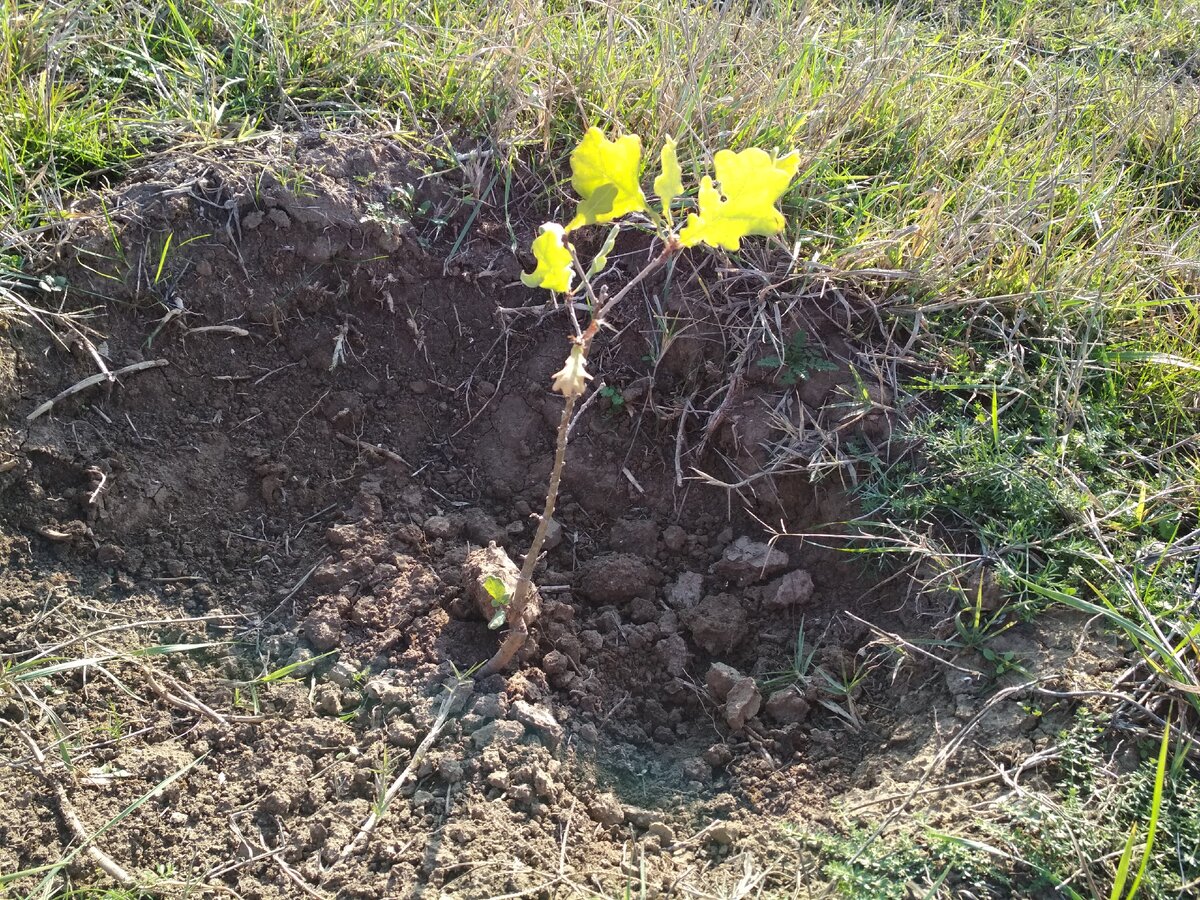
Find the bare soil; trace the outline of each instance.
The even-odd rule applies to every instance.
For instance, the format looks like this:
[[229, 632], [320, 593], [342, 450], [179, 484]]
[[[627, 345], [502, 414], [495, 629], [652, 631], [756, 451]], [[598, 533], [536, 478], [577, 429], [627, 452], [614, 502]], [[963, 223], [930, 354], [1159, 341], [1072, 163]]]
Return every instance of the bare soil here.
[[[802, 831], [881, 819], [902, 801], [935, 826], [962, 822], [967, 807], [993, 796], [1000, 781], [909, 797], [913, 790], [989, 774], [1045, 748], [1071, 715], [1066, 706], [1032, 717], [1015, 692], [988, 703], [997, 683], [884, 647], [858, 618], [917, 642], [938, 636], [951, 599], [915, 594], [908, 578], [811, 540], [783, 536], [763, 569], [764, 521], [789, 534], [835, 531], [855, 510], [838, 479], [762, 472], [834, 438], [885, 454], [892, 413], [881, 387], [867, 410], [847, 402], [850, 373], [841, 361], [793, 384], [759, 360], [775, 352], [762, 335], [807, 330], [816, 346], [844, 356], [861, 306], [812, 286], [782, 291], [711, 262], [688, 261], [628, 305], [591, 366], [612, 388], [582, 412], [572, 435], [557, 540], [538, 573], [544, 609], [517, 670], [462, 687], [433, 746], [363, 848], [342, 852], [430, 729], [457, 675], [490, 656], [498, 641], [470, 600], [467, 553], [493, 543], [519, 562], [542, 504], [561, 401], [548, 387], [565, 354], [565, 319], [517, 279], [538, 214], [489, 196], [475, 214], [476, 184], [428, 174], [410, 153], [389, 142], [311, 135], [278, 147], [269, 167], [250, 155], [166, 156], [78, 209], [45, 273], [66, 278], [68, 291], [38, 301], [89, 313], [94, 345], [110, 371], [151, 359], [165, 362], [70, 396], [31, 422], [28, 413], [98, 368], [85, 343], [55, 324], [11, 323], [0, 350], [5, 417], [0, 434], [0, 659], [93, 662], [19, 683], [0, 696], [0, 874], [56, 863], [78, 844], [71, 815], [92, 834], [150, 792], [150, 796], [93, 842], [141, 882], [244, 897], [619, 896], [628, 886], [649, 896], [722, 896], [745, 884], [770, 896], [817, 883]], [[1075, 685], [1117, 664], [1117, 653], [1081, 641], [1075, 622], [997, 637], [1025, 667]], [[779, 696], [801, 626], [821, 672]], [[113, 882], [83, 853], [65, 869], [77, 885]], [[645, 246], [625, 243], [617, 271], [635, 272]], [[966, 723], [974, 730], [944, 766], [938, 755]], [[134, 651], [187, 642], [203, 648], [135, 657]], [[714, 662], [735, 668], [733, 689], [709, 672]], [[697, 469], [741, 488], [731, 491], [696, 478]], [[984, 661], [958, 653], [964, 670]]]

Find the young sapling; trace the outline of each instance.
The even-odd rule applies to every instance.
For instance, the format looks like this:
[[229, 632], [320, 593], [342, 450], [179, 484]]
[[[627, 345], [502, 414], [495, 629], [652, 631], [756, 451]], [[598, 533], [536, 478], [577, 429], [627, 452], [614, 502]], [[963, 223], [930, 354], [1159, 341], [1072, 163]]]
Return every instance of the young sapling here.
[[[660, 173], [652, 183], [659, 204], [651, 205], [641, 187], [641, 140], [633, 134], [610, 140], [597, 128], [591, 128], [571, 155], [572, 185], [580, 198], [575, 217], [566, 225], [544, 223], [531, 248], [537, 264], [533, 272], [521, 275], [523, 283], [562, 295], [571, 324], [570, 349], [563, 367], [553, 375], [552, 389], [565, 399], [557, 431], [555, 456], [540, 520], [511, 596], [501, 584], [501, 598], [488, 589], [497, 610], [490, 627], [507, 623], [508, 631], [495, 654], [480, 670], [484, 676], [504, 670], [525, 643], [531, 619], [529, 601], [535, 567], [556, 507], [573, 411], [593, 376], [586, 370], [591, 344], [611, 311], [641, 283], [683, 250], [701, 244], [736, 252], [743, 237], [777, 235], [786, 222], [776, 205], [794, 178], [800, 160], [797, 151], [782, 157], [753, 147], [739, 152], [721, 150], [714, 157], [715, 178], [702, 177], [695, 207], [681, 224], [676, 222], [671, 205], [684, 193], [675, 140], [667, 139], [660, 153]], [[620, 227], [615, 223], [586, 270], [569, 235], [581, 227], [612, 222], [629, 215], [640, 215], [651, 222], [660, 250], [611, 297], [606, 285], [597, 290], [592, 280], [605, 269]], [[589, 314], [586, 326], [580, 323], [579, 311]]]

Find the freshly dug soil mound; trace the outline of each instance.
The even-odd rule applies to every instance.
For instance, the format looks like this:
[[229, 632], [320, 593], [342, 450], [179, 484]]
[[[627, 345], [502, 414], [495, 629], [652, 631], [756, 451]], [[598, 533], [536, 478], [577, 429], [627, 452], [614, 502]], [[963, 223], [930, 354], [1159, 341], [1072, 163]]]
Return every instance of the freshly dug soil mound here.
[[[871, 446], [887, 442], [887, 412], [845, 412], [846, 367], [821, 368], [793, 387], [729, 333], [766, 310], [841, 347], [820, 311], [729, 283], [697, 259], [618, 313], [618, 334], [605, 336], [593, 367], [611, 386], [575, 422], [555, 536], [537, 575], [543, 608], [517, 670], [459, 688], [430, 752], [413, 760], [457, 677], [492, 654], [497, 642], [470, 596], [467, 553], [494, 544], [519, 561], [543, 500], [561, 400], [548, 387], [565, 354], [565, 320], [517, 280], [532, 223], [498, 208], [473, 212], [470, 187], [427, 175], [410, 155], [390, 143], [312, 137], [283, 148], [269, 168], [251, 159], [165, 156], [111, 195], [83, 204], [49, 272], [66, 278], [65, 310], [91, 309], [92, 345], [109, 370], [164, 361], [65, 398], [30, 422], [27, 413], [98, 369], [87, 343], [57, 325], [13, 324], [4, 353], [6, 421], [0, 443], [0, 511], [7, 563], [1, 579], [0, 651], [22, 660], [41, 647], [56, 661], [86, 650], [93, 663], [36, 679], [0, 700], [3, 755], [28, 763], [0, 771], [10, 803], [0, 810], [0, 873], [54, 863], [66, 856], [73, 814], [93, 833], [155, 787], [162, 787], [95, 842], [125, 869], [169, 887], [190, 879], [252, 897], [365, 897], [620, 894], [628, 884], [652, 897], [724, 889], [750, 876], [769, 891], [796, 883], [802, 847], [786, 829], [833, 823], [837, 800], [892, 795], [920, 778], [945, 740], [936, 723], [975, 716], [979, 681], [865, 646], [873, 635], [847, 612], [909, 635], [927, 628], [902, 581], [798, 537], [768, 541], [756, 514], [799, 534], [847, 519], [852, 507], [838, 486], [810, 485], [807, 475], [759, 476], [804, 417]], [[1034, 723], [1007, 702], [983, 734], [996, 754], [1029, 752], [1062, 723], [1052, 715]], [[413, 775], [362, 848], [343, 854], [391, 781], [413, 761]], [[1068, 634], [1022, 645], [1023, 656], [1066, 666], [1074, 646]], [[78, 884], [108, 880], [83, 853], [66, 866]], [[815, 653], [805, 678], [790, 676], [800, 630]], [[737, 493], [696, 480], [693, 466], [742, 487]], [[203, 643], [190, 651], [131, 656], [138, 648]], [[619, 266], [634, 272], [644, 250], [632, 240]], [[51, 761], [34, 764], [27, 733]]]

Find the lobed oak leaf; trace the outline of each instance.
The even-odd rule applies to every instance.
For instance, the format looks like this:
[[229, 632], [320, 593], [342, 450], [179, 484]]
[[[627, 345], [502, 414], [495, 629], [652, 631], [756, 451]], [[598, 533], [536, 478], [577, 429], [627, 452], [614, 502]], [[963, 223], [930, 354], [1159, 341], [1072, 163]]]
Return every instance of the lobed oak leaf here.
[[576, 214], [565, 230], [570, 231], [584, 225], [610, 221], [631, 212], [647, 210], [647, 203], [639, 183], [641, 163], [641, 140], [635, 135], [622, 136], [614, 141], [607, 139], [597, 127], [589, 128], [580, 144], [571, 154], [572, 184], [582, 200]]
[[542, 287], [555, 292], [570, 293], [575, 273], [571, 254], [564, 244], [564, 229], [559, 224], [547, 223], [541, 226], [541, 234], [532, 243], [531, 248], [538, 265], [532, 273], [521, 273], [521, 280], [528, 287]]
[[668, 223], [672, 222], [671, 207], [672, 200], [683, 193], [682, 176], [676, 150], [677, 145], [674, 139], [668, 136], [661, 151], [661, 174], [655, 178], [653, 185], [655, 191], [661, 202], [663, 216]]
[[698, 213], [690, 213], [686, 224], [679, 234], [680, 243], [686, 248], [702, 243], [735, 251], [739, 249], [741, 238], [752, 235], [771, 235], [779, 233], [785, 226], [784, 217], [775, 205], [791, 183], [799, 164], [799, 154], [794, 151], [785, 157], [778, 159], [757, 147], [737, 152], [726, 150], [719, 151], [714, 158], [718, 189], [709, 175], [702, 179], [698, 196]]

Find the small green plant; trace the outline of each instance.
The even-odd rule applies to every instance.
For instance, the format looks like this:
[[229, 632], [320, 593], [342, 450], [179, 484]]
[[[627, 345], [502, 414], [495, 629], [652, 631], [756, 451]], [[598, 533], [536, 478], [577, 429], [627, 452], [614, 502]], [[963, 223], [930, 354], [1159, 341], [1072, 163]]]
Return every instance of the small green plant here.
[[375, 770], [375, 796], [372, 802], [372, 809], [376, 816], [381, 818], [386, 813], [388, 805], [387, 789], [394, 779], [396, 765], [389, 752], [389, 747], [384, 743], [381, 759], [378, 766]]
[[[786, 223], [776, 205], [795, 177], [800, 157], [795, 151], [782, 157], [757, 148], [718, 151], [714, 158], [715, 178], [706, 175], [701, 179], [695, 208], [678, 224], [672, 207], [683, 192], [682, 174], [674, 139], [667, 138], [660, 152], [660, 174], [652, 181], [658, 203], [651, 205], [642, 189], [642, 144], [636, 134], [609, 140], [598, 128], [590, 128], [571, 155], [572, 185], [581, 199], [574, 217], [567, 224], [545, 223], [531, 245], [536, 264], [533, 271], [522, 275], [523, 284], [563, 295], [573, 332], [565, 365], [553, 376], [553, 389], [566, 398], [557, 431], [556, 450], [543, 512], [514, 591], [502, 611], [510, 630], [494, 656], [481, 670], [486, 676], [504, 669], [524, 644], [528, 634], [528, 600], [533, 574], [556, 505], [572, 413], [592, 376], [586, 369], [592, 342], [611, 312], [634, 288], [684, 250], [701, 244], [737, 252], [744, 237], [777, 235]], [[592, 279], [604, 272], [621, 226], [614, 223], [598, 253], [585, 268], [570, 237], [577, 228], [611, 222], [636, 215], [651, 226], [660, 250], [611, 297], [606, 286], [595, 287]], [[586, 326], [579, 321], [581, 310], [590, 316]]]
[[125, 721], [115, 703], [111, 701], [108, 704], [107, 720], [103, 729], [110, 739], [114, 741], [120, 740], [124, 733], [125, 725]]
[[763, 684], [763, 690], [770, 692], [794, 684], [806, 687], [811, 676], [811, 670], [817, 647], [807, 643], [803, 619], [799, 627], [791, 661], [790, 668], [769, 673]]
[[615, 387], [606, 385], [599, 390], [600, 396], [608, 400], [614, 412], [622, 409], [626, 402], [624, 397], [621, 391]]
[[820, 641], [810, 642], [806, 635], [804, 624], [802, 620], [787, 668], [767, 673], [761, 687], [764, 692], [770, 693], [793, 685], [805, 695], [855, 727], [861, 727], [862, 720], [855, 704], [855, 698], [861, 685], [879, 664], [878, 660], [867, 661], [834, 673], [829, 672], [828, 663], [814, 664]]
[[332, 650], [308, 659], [298, 660], [271, 671], [256, 679], [253, 683], [259, 685], [264, 685], [288, 678], [299, 670], [306, 672], [318, 662], [338, 652], [337, 650]]
[[783, 351], [782, 356], [772, 355], [764, 357], [757, 362], [758, 367], [784, 370], [779, 378], [780, 383], [790, 386], [808, 378], [813, 372], [836, 370], [837, 366], [823, 358], [808, 345], [808, 333], [801, 329], [795, 333]]
[[493, 575], [489, 575], [484, 581], [484, 586], [491, 598], [492, 605], [495, 611], [488, 625], [489, 629], [495, 630], [503, 626], [506, 620], [507, 608], [512, 596], [503, 580]]

